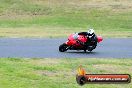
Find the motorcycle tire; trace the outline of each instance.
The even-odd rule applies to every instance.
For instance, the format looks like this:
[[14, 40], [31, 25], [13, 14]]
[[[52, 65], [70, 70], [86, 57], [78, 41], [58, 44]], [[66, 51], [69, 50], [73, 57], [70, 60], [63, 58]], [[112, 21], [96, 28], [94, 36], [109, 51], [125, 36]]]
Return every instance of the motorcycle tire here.
[[67, 47], [69, 47], [64, 43], [59, 46], [59, 50], [60, 52], [64, 52], [67, 51]]

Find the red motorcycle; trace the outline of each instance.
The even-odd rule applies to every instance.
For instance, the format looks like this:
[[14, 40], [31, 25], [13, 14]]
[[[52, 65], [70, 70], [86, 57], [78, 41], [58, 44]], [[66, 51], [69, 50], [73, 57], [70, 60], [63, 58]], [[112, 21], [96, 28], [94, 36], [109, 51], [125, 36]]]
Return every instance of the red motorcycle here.
[[86, 53], [86, 50], [90, 51], [90, 52], [94, 49], [96, 48], [97, 44], [98, 43], [102, 41], [104, 39], [100, 36], [95, 36], [95, 39], [93, 40], [92, 41], [89, 39], [88, 41], [90, 41], [92, 42], [89, 42], [91, 43], [87, 45], [87, 49], [85, 45], [84, 45], [87, 40], [87, 37], [83, 35], [78, 35], [77, 33], [73, 33], [75, 34], [72, 34], [69, 36], [67, 41], [59, 46], [59, 50], [60, 52], [64, 52], [68, 50], [84, 50]]

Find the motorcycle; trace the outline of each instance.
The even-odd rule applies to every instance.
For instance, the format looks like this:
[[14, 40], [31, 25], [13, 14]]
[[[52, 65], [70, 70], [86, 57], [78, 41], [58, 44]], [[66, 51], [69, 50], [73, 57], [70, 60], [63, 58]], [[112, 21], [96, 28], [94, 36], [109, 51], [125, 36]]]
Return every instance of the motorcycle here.
[[[90, 40], [90, 39], [87, 40], [87, 37], [83, 35], [78, 35], [78, 33], [74, 33], [70, 35], [69, 34], [68, 40], [64, 43], [59, 46], [59, 50], [60, 52], [64, 52], [68, 50], [84, 50], [85, 53], [87, 49], [89, 51], [91, 52], [93, 49], [97, 48], [96, 47], [98, 42], [99, 43], [104, 39], [100, 36], [96, 36], [95, 35], [94, 40]], [[86, 45], [88, 46], [86, 48], [85, 43], [86, 41], [91, 41], [90, 44]]]

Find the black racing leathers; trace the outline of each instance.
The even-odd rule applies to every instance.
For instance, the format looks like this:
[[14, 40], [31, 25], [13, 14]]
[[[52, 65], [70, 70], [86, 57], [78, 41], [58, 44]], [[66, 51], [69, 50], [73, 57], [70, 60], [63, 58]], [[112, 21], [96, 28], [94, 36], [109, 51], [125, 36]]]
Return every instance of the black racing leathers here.
[[[87, 37], [87, 40], [84, 45], [86, 50], [87, 48], [87, 46], [91, 45], [91, 41], [95, 41], [95, 44], [97, 40], [97, 38], [95, 34], [93, 34], [93, 35], [90, 39], [89, 37], [90, 35], [86, 32], [79, 32], [78, 35], [83, 35]], [[96, 45], [96, 44], [95, 45], [91, 48], [94, 49]]]

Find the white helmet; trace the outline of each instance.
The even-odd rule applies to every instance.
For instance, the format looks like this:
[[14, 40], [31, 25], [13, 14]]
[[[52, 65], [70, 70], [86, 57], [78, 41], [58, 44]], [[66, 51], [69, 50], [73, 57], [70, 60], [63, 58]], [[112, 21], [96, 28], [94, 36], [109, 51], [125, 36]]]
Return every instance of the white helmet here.
[[88, 33], [89, 37], [92, 37], [94, 33], [94, 29], [89, 29], [87, 33]]

